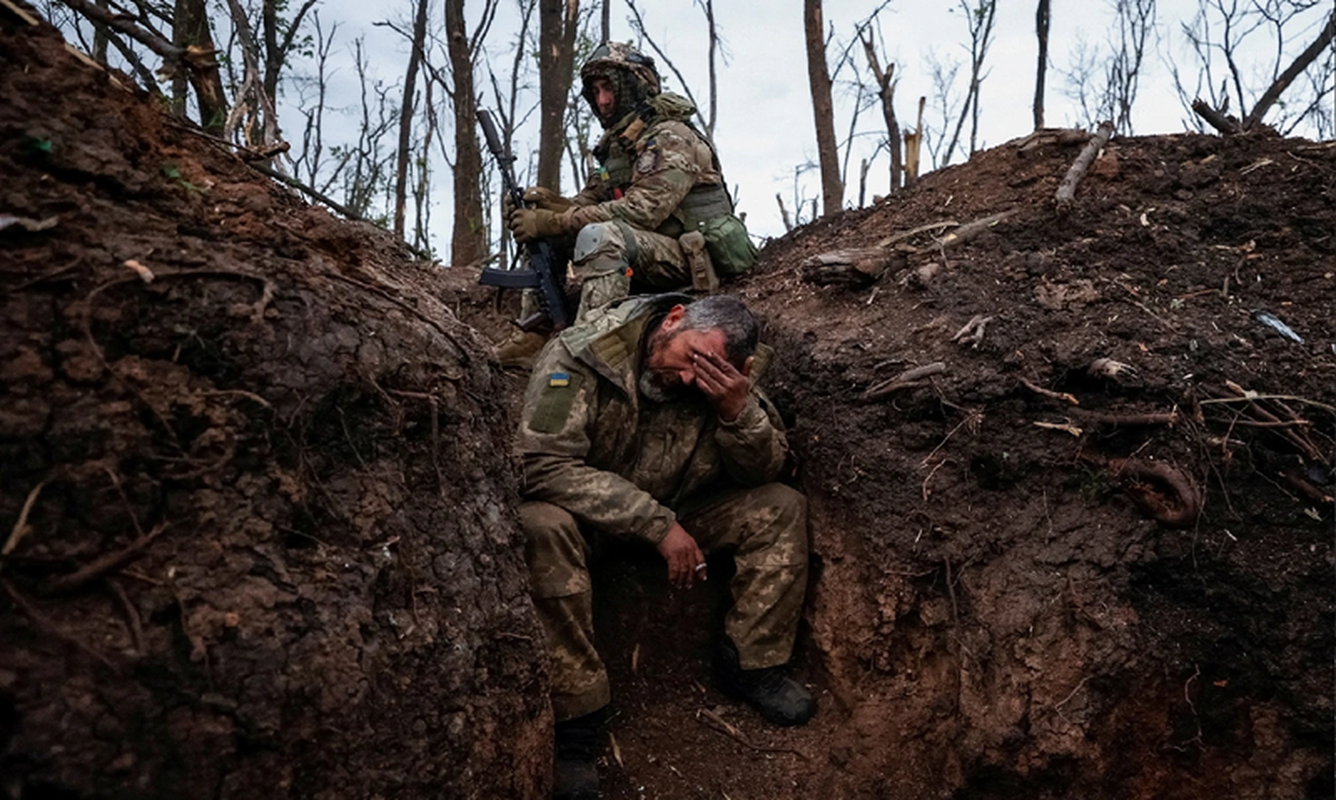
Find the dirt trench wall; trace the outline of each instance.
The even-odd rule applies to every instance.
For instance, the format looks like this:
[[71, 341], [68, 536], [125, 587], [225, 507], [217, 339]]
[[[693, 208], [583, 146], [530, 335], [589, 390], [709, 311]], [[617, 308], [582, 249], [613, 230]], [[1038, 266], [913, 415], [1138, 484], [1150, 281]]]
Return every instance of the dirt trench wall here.
[[0, 229], [0, 546], [0, 772], [6, 797], [543, 797], [550, 789], [550, 719], [536, 623], [525, 587], [508, 453], [510, 425], [484, 344], [437, 299], [441, 284], [429, 266], [409, 264], [383, 235], [315, 212], [201, 140], [170, 126], [156, 109], [68, 58], [55, 34], [4, 22], [0, 36], [0, 212], [55, 225]]
[[[736, 289], [768, 319], [777, 355], [769, 374], [771, 396], [791, 417], [811, 514], [816, 571], [809, 616], [812, 646], [825, 658], [836, 700], [850, 718], [831, 745], [851, 755], [828, 783], [840, 797], [1331, 798], [1333, 662], [1331, 451], [1333, 356], [1331, 201], [1336, 182], [1332, 143], [1190, 136], [1116, 140], [1091, 170], [1068, 217], [1054, 215], [1050, 196], [1076, 152], [1054, 147], [1023, 155], [1003, 146], [926, 177], [916, 189], [872, 209], [831, 217], [766, 248], [764, 270]], [[803, 259], [816, 253], [857, 249], [939, 220], [968, 221], [1009, 209], [1013, 215], [963, 247], [925, 246], [861, 289], [804, 282]], [[1107, 462], [1128, 457], [1173, 469], [1201, 491], [1203, 510], [1184, 527], [1161, 526], [1138, 504], [1147, 488]], [[936, 362], [941, 372], [882, 398], [864, 392], [902, 371]], [[1288, 420], [1287, 401], [1303, 421], [1264, 422], [1228, 384], [1290, 400], [1260, 402]], [[1257, 309], [1270, 309], [1303, 334], [1300, 344], [1258, 322]], [[977, 348], [951, 338], [975, 316], [991, 318]], [[1091, 372], [1100, 357], [1131, 367], [1113, 376]], [[1297, 448], [1285, 427], [1309, 431], [1316, 450]]]

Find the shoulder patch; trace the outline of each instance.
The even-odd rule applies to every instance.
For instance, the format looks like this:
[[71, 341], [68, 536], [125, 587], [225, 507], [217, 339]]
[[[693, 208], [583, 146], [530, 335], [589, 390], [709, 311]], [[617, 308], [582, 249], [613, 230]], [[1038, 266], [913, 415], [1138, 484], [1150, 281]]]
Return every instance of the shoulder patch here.
[[654, 172], [658, 164], [658, 153], [652, 141], [636, 160], [635, 168], [638, 173], [649, 173]]
[[562, 431], [568, 418], [583, 381], [583, 375], [576, 373], [554, 372], [549, 374], [547, 384], [543, 389], [533, 414], [528, 424], [529, 429], [536, 433], [553, 434]]

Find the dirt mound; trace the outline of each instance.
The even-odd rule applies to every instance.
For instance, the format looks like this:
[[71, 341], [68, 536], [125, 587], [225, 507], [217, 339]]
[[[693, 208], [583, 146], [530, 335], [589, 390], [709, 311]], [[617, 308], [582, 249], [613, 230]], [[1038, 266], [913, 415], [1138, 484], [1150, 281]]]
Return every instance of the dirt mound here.
[[[1332, 476], [1336, 322], [1332, 308], [1336, 245], [1336, 148], [1330, 143], [1186, 135], [1115, 140], [1095, 163], [1066, 216], [1056, 213], [1051, 197], [1080, 147], [997, 148], [925, 178], [916, 189], [866, 211], [842, 215], [791, 235], [765, 249], [766, 271], [739, 289], [769, 320], [780, 355], [772, 392], [794, 417], [820, 567], [811, 616], [814, 640], [849, 718], [836, 739], [852, 756], [830, 779], [843, 796], [1082, 797], [1332, 796]], [[1012, 211], [973, 240], [951, 247], [941, 226], [891, 245], [902, 250], [875, 284], [856, 290], [804, 282], [804, 260], [817, 253], [870, 246], [931, 223], [964, 222]], [[959, 335], [971, 320], [987, 318], [980, 341]], [[932, 364], [924, 378], [896, 376]]]
[[[915, 189], [868, 209], [821, 220], [767, 246], [759, 273], [730, 288], [763, 314], [778, 355], [766, 384], [789, 418], [801, 462], [798, 480], [811, 499], [816, 569], [799, 672], [822, 697], [822, 713], [805, 729], [776, 731], [715, 692], [707, 669], [712, 630], [726, 601], [726, 564], [711, 565], [712, 586], [685, 598], [668, 590], [654, 557], [624, 558], [597, 583], [600, 640], [613, 678], [616, 710], [604, 763], [608, 797], [1060, 798], [1333, 797], [1333, 408], [1335, 400], [1336, 145], [1274, 138], [1184, 135], [1116, 140], [1105, 148], [1062, 216], [1051, 199], [1081, 146], [1000, 147], [924, 178]], [[810, 258], [833, 251], [863, 251], [885, 241], [885, 253], [857, 286], [814, 284]], [[497, 305], [456, 275], [464, 318], [490, 334], [504, 331]], [[953, 227], [1002, 214], [971, 240], [948, 244]]]
[[[816, 567], [798, 667], [823, 704], [809, 727], [776, 732], [711, 688], [707, 653], [727, 594], [727, 563], [712, 564], [706, 589], [673, 595], [654, 556], [634, 553], [596, 578], [600, 633], [617, 698], [603, 769], [608, 798], [783, 797], [1332, 797], [1333, 727], [1332, 501], [1336, 146], [1270, 138], [1189, 136], [1114, 140], [1059, 217], [1050, 200], [1077, 147], [997, 148], [924, 178], [917, 187], [871, 209], [834, 216], [769, 245], [759, 273], [732, 287], [764, 315], [778, 353], [767, 387], [789, 419], [811, 508]], [[540, 797], [548, 794], [550, 741], [542, 657], [522, 575], [505, 406], [524, 378], [495, 372], [474, 329], [504, 335], [504, 314], [472, 274], [413, 266], [381, 232], [315, 211], [65, 53], [57, 36], [0, 22], [0, 172], [14, 177], [0, 185], [0, 346], [0, 770], [9, 794], [62, 797]], [[887, 242], [884, 257], [838, 286], [811, 283], [808, 257]], [[967, 242], [947, 243], [952, 227], [1005, 212]]]
[[0, 394], [0, 546], [0, 767], [7, 797], [520, 797], [546, 794], [551, 757], [546, 684], [514, 517], [515, 489], [507, 455], [511, 428], [485, 343], [444, 306], [440, 271], [411, 263], [381, 232], [316, 211], [66, 53], [55, 30], [0, 22], [0, 174]]

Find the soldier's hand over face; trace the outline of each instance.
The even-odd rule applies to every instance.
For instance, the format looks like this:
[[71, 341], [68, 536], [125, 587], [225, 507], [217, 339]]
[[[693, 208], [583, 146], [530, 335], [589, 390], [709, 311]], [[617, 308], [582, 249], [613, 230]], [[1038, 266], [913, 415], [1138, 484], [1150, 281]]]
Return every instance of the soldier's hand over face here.
[[746, 406], [750, 388], [749, 374], [755, 357], [749, 357], [740, 371], [721, 355], [713, 352], [697, 351], [692, 355], [696, 386], [706, 395], [722, 421], [729, 422], [736, 420]]
[[508, 225], [517, 242], [523, 243], [536, 239], [547, 238], [561, 234], [563, 229], [559, 221], [559, 215], [551, 210], [523, 208], [514, 210], [509, 216]]
[[669, 580], [672, 585], [688, 589], [692, 584], [694, 579], [705, 580], [705, 569], [697, 569], [705, 564], [705, 558], [695, 541], [680, 524], [674, 523], [658, 546], [658, 550], [667, 562]]

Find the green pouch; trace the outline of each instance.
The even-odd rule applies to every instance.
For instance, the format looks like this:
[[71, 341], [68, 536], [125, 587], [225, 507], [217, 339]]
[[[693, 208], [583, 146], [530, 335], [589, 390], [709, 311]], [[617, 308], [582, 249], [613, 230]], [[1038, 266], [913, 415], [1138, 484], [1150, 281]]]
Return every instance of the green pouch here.
[[722, 277], [738, 275], [747, 272], [754, 266], [758, 251], [748, 235], [744, 223], [732, 214], [712, 218], [699, 223], [698, 227], [704, 237], [707, 250], [716, 274]]

